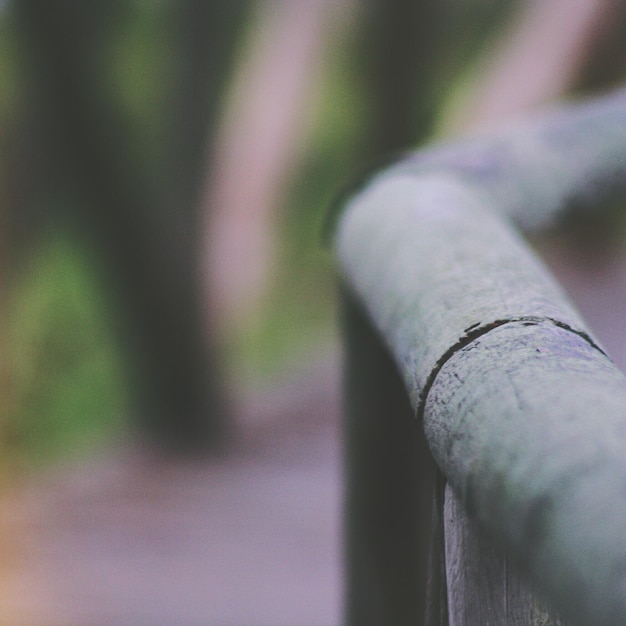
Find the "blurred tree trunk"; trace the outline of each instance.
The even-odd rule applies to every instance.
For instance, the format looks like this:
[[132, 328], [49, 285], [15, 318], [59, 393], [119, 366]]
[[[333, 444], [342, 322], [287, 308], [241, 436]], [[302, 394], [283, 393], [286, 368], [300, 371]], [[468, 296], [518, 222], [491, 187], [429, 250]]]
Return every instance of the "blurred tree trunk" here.
[[626, 3], [610, 0], [589, 0], [573, 3], [568, 0], [530, 0], [519, 5], [494, 41], [485, 46], [479, 57], [474, 79], [453, 102], [443, 117], [442, 130], [447, 133], [461, 132], [488, 127], [547, 103], [573, 89], [598, 89], [617, 82], [626, 74], [625, 38], [626, 26]]
[[[202, 2], [198, 0], [179, 0], [170, 6], [176, 53], [170, 91], [174, 96], [167, 117], [164, 174], [148, 173], [129, 148], [131, 137], [118, 108], [107, 88], [107, 55], [111, 34], [119, 22], [124, 3], [69, 0], [24, 0], [15, 4], [17, 23], [27, 65], [28, 143], [23, 155], [23, 187], [34, 191], [24, 198], [24, 204], [63, 203], [88, 229], [101, 250], [111, 281], [119, 294], [121, 337], [131, 355], [137, 375], [139, 424], [161, 445], [174, 450], [203, 449], [219, 442], [225, 431], [225, 413], [213, 352], [207, 341], [200, 286], [197, 200], [206, 147], [211, 141], [218, 100], [236, 42], [236, 34], [245, 12], [246, 2]], [[159, 186], [147, 181], [159, 179]]]
[[215, 298], [214, 322], [223, 335], [231, 335], [260, 313], [262, 300], [276, 268], [279, 207], [284, 203], [287, 184], [302, 162], [316, 102], [325, 44], [329, 43], [329, 33], [345, 12], [345, 0], [273, 0], [257, 4], [254, 36], [239, 67], [228, 94], [229, 106], [216, 141], [215, 163], [205, 189], [204, 205], [207, 210], [205, 224], [206, 282]]
[[361, 8], [363, 12], [358, 55], [362, 62], [361, 72], [364, 83], [368, 112], [364, 153], [366, 159], [380, 157], [413, 147], [426, 138], [431, 131], [436, 111], [437, 100], [435, 88], [444, 16], [444, 7], [440, 0], [424, 0], [407, 2], [403, 0], [364, 0]]

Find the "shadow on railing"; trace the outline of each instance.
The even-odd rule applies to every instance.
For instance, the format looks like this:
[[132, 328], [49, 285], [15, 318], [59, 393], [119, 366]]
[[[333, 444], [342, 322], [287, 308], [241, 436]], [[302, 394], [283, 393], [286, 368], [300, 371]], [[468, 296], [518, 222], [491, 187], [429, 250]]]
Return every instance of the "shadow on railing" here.
[[605, 626], [626, 623], [626, 379], [608, 358], [552, 277], [518, 234], [552, 226], [568, 212], [585, 212], [626, 194], [626, 90], [601, 99], [562, 108], [501, 133], [425, 150], [377, 174], [351, 196], [335, 222], [334, 243], [342, 274], [347, 358], [347, 625], [541, 625], [566, 623], [538, 600], [537, 593], [572, 623]]

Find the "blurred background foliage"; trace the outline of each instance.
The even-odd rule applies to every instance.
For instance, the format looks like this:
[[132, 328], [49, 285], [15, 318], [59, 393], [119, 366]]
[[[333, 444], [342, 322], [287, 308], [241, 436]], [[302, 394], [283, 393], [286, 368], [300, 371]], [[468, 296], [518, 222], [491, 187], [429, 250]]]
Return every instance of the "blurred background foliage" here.
[[[233, 410], [238, 394], [268, 385], [302, 361], [322, 358], [337, 351], [334, 272], [321, 235], [326, 214], [338, 191], [373, 164], [423, 143], [435, 132], [452, 132], [459, 111], [468, 111], [479, 81], [494, 74], [492, 59], [502, 59], [534, 2], [487, 0], [275, 0], [206, 2], [182, 0], [73, 1], [69, 0], [18, 0], [2, 4], [0, 23], [0, 194], [3, 353], [2, 439], [13, 460], [30, 467], [129, 436], [138, 427], [166, 446], [182, 428], [181, 446], [224, 436], [196, 424]], [[578, 34], [578, 48], [594, 52], [562, 62], [571, 75], [565, 88], [554, 79], [554, 93], [545, 90], [535, 99], [548, 100], [575, 86], [599, 87], [590, 78], [612, 58], [625, 27], [610, 27], [596, 16], [591, 38]], [[257, 150], [274, 137], [285, 144], [261, 197], [241, 206], [239, 224], [228, 226], [228, 194], [254, 187], [253, 173], [273, 157]], [[168, 378], [195, 379], [187, 374], [199, 367], [191, 346], [202, 343], [197, 328], [209, 335], [210, 373], [200, 367], [199, 389], [211, 378], [223, 400], [195, 401], [196, 388], [159, 396]], [[219, 281], [236, 282], [229, 267], [248, 250], [256, 286], [248, 297], [220, 292]], [[283, 106], [288, 105], [278, 120], [292, 119], [272, 135], [272, 116], [254, 118], [255, 106]], [[210, 256], [221, 228], [235, 228], [223, 265]], [[288, 70], [271, 68], [292, 58], [301, 86], [289, 91]], [[245, 131], [245, 122], [267, 119], [269, 136]], [[604, 87], [624, 74], [616, 63], [599, 82]], [[242, 146], [228, 165], [229, 146], [236, 144], [237, 129], [244, 128]], [[200, 318], [186, 324], [184, 309], [198, 307]], [[152, 401], [136, 403], [137, 387], [147, 389]], [[172, 345], [161, 354], [147, 347], [162, 341]], [[154, 271], [143, 294], [143, 275], [149, 265]], [[148, 318], [157, 322], [134, 344]], [[179, 414], [195, 412], [201, 416], [186, 422]], [[255, 240], [255, 228], [265, 231], [266, 240]], [[584, 41], [604, 41], [603, 50]], [[84, 127], [75, 125], [85, 109]], [[161, 317], [157, 312], [180, 301]], [[165, 417], [152, 419], [157, 406]], [[100, 237], [112, 222], [111, 234]]]

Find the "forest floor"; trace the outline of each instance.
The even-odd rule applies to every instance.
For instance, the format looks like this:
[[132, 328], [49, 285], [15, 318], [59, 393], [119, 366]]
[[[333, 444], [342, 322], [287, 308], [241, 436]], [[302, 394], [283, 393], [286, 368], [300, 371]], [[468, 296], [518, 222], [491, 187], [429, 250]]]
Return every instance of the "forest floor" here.
[[239, 434], [228, 451], [209, 460], [177, 461], [162, 458], [131, 445], [122, 445], [23, 481], [5, 494], [0, 503], [0, 626], [331, 626], [340, 623], [342, 587], [341, 576], [340, 513], [341, 505], [339, 399], [337, 366], [327, 364], [271, 391], [248, 399], [239, 410]]

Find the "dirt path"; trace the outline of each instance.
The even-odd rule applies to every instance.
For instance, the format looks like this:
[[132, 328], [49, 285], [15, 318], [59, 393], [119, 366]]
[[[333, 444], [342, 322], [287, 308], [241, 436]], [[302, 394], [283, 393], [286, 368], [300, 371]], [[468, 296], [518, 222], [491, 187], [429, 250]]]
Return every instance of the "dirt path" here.
[[338, 432], [338, 395], [334, 373], [327, 372], [306, 388], [291, 389], [257, 400], [244, 417], [246, 434], [229, 453], [209, 461], [181, 462], [166, 461], [131, 448], [112, 450], [77, 466], [68, 466], [38, 478], [11, 495], [7, 495], [1, 508], [0, 626], [330, 626], [340, 623], [341, 599], [340, 554], [340, 446]]

